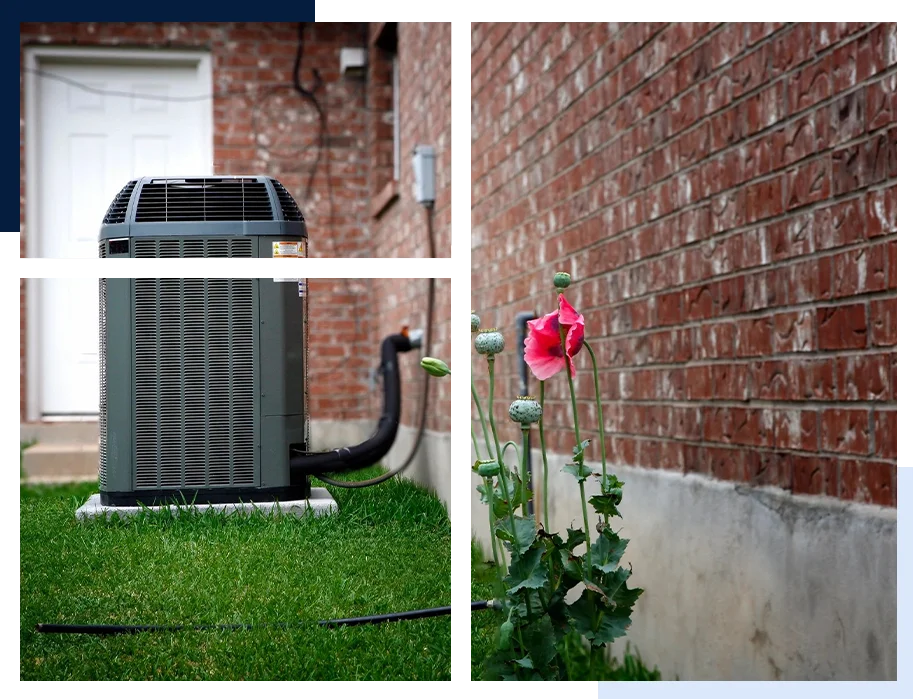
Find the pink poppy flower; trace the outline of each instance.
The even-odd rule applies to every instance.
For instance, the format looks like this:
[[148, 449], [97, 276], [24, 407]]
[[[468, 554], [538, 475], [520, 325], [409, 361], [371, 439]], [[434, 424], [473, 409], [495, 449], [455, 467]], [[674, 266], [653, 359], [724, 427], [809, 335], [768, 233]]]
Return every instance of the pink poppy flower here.
[[[540, 380], [545, 380], [565, 369], [565, 355], [571, 359], [570, 364], [572, 377], [576, 375], [576, 369], [572, 358], [581, 350], [584, 338], [584, 319], [566, 300], [562, 293], [559, 297], [559, 309], [542, 317], [528, 322], [529, 333], [525, 340], [524, 359], [535, 377]], [[562, 348], [559, 328], [563, 328], [565, 333], [565, 347]]]

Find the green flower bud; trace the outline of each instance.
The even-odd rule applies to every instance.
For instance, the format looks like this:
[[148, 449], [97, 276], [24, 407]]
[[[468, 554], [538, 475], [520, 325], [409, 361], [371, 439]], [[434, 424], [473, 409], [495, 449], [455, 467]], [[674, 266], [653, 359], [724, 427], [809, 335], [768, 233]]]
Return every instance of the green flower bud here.
[[474, 345], [477, 352], [484, 355], [493, 356], [503, 351], [504, 347], [504, 339], [502, 334], [495, 329], [489, 329], [485, 330], [481, 330], [475, 339]]
[[571, 281], [571, 277], [569, 273], [565, 272], [559, 272], [555, 274], [553, 281], [555, 287], [559, 289], [564, 289], [570, 286]]
[[478, 332], [480, 327], [480, 317], [472, 310], [471, 317], [471, 329], [473, 333]]
[[500, 471], [500, 468], [496, 460], [486, 460], [478, 462], [478, 474], [484, 478], [490, 478], [498, 475]]
[[437, 377], [442, 377], [451, 374], [451, 372], [447, 364], [441, 360], [431, 357], [424, 357], [421, 361], [422, 368], [431, 375]]
[[504, 650], [509, 650], [512, 644], [512, 636], [514, 629], [514, 625], [509, 619], [501, 625], [499, 632], [499, 650], [506, 651]]
[[542, 415], [542, 408], [538, 401], [532, 397], [528, 396], [520, 396], [510, 405], [509, 412], [510, 419], [515, 422], [525, 425], [538, 422]]

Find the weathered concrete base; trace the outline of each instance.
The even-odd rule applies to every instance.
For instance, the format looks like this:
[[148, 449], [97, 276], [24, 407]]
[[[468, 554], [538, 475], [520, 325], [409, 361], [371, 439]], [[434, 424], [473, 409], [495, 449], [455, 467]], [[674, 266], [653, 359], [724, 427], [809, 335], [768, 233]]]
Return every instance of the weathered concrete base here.
[[334, 420], [321, 420], [311, 419], [310, 424], [310, 432], [311, 444], [309, 448], [315, 451], [324, 451], [357, 444], [371, 436], [378, 425], [376, 420], [350, 420], [346, 421]]
[[[897, 676], [897, 510], [790, 494], [773, 488], [750, 488], [694, 475], [613, 465], [611, 470], [625, 481], [622, 520], [612, 520], [620, 535], [631, 540], [624, 562], [633, 566], [632, 584], [646, 589], [635, 608], [628, 638], [650, 666], [657, 665], [665, 678], [689, 680], [894, 680]], [[559, 470], [568, 459], [549, 454], [550, 527], [554, 532], [571, 525], [581, 526], [580, 500], [575, 481]], [[476, 539], [488, 548], [487, 511], [473, 492], [473, 528]], [[541, 493], [541, 462], [535, 452], [535, 489]], [[616, 643], [615, 652], [623, 652], [626, 638]]]
[[264, 502], [257, 503], [245, 502], [218, 504], [170, 505], [144, 507], [136, 506], [107, 506], [102, 504], [98, 493], [92, 495], [87, 502], [76, 510], [76, 519], [83, 520], [102, 518], [111, 519], [115, 513], [122, 518], [128, 518], [141, 514], [144, 510], [157, 511], [168, 509], [174, 514], [181, 510], [191, 509], [201, 512], [211, 509], [214, 511], [227, 513], [240, 512], [248, 513], [261, 510], [264, 514], [288, 515], [300, 518], [308, 515], [320, 516], [338, 512], [338, 505], [326, 488], [312, 488], [310, 498], [301, 500]]

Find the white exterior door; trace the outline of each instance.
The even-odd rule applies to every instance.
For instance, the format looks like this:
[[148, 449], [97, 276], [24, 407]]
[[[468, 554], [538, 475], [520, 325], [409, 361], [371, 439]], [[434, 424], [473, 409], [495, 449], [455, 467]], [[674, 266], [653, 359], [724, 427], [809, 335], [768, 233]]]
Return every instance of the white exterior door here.
[[[107, 208], [120, 189], [132, 178], [147, 175], [212, 175], [212, 99], [185, 101], [162, 99], [209, 95], [212, 82], [193, 63], [145, 64], [136, 61], [104, 62], [56, 58], [52, 61], [41, 61], [40, 70], [57, 77], [40, 76], [36, 83], [37, 178], [37, 192], [28, 194], [39, 198], [37, 230], [30, 234], [32, 257], [98, 258], [98, 231]], [[41, 417], [92, 416], [98, 413], [98, 281], [65, 279], [51, 279], [38, 282], [39, 352], [39, 400]]]

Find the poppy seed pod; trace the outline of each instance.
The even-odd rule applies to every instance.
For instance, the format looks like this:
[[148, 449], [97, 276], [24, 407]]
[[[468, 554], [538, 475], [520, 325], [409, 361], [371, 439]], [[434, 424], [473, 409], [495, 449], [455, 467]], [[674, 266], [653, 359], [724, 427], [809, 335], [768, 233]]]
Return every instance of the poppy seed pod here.
[[480, 317], [472, 310], [471, 317], [471, 331], [475, 333], [479, 331], [480, 325]]
[[504, 347], [504, 339], [502, 334], [493, 328], [486, 330], [481, 330], [475, 339], [474, 345], [477, 352], [484, 355], [493, 356], [503, 351]]
[[478, 474], [484, 478], [490, 478], [498, 475], [500, 470], [497, 460], [485, 460], [478, 463]]
[[559, 289], [565, 289], [570, 286], [571, 281], [571, 277], [569, 273], [565, 272], [559, 272], [555, 274], [553, 281], [555, 287]]
[[542, 408], [539, 402], [535, 399], [529, 396], [520, 396], [509, 406], [509, 415], [511, 420], [522, 425], [527, 425], [538, 422], [542, 415]]

